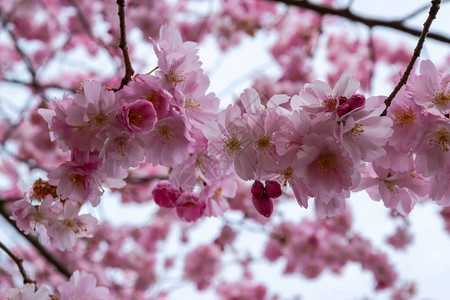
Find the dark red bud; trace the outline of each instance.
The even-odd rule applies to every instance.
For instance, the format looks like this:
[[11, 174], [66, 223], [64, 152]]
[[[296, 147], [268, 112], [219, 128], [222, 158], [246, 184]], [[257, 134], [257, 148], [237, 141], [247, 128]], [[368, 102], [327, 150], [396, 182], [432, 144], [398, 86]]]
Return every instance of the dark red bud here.
[[270, 217], [273, 211], [273, 202], [271, 198], [264, 194], [261, 198], [258, 198], [252, 197], [252, 201], [254, 206], [259, 213], [264, 216], [268, 218]]
[[276, 198], [282, 195], [282, 192], [281, 187], [279, 183], [275, 181], [265, 181], [265, 190], [267, 195], [271, 198]]
[[337, 114], [341, 117], [350, 111], [351, 111], [351, 106], [350, 108], [349, 104], [343, 104], [339, 106], [337, 110]]
[[361, 94], [353, 94], [348, 101], [348, 103], [350, 107], [352, 110], [356, 108], [361, 107], [365, 105], [365, 96]]
[[153, 189], [152, 193], [154, 198], [155, 203], [161, 207], [170, 208], [174, 207], [177, 200], [181, 193], [178, 189], [174, 187], [167, 181], [162, 181], [157, 184], [157, 186]]
[[258, 199], [262, 197], [264, 193], [264, 184], [263, 186], [262, 182], [256, 180], [252, 186], [251, 190], [252, 196]]

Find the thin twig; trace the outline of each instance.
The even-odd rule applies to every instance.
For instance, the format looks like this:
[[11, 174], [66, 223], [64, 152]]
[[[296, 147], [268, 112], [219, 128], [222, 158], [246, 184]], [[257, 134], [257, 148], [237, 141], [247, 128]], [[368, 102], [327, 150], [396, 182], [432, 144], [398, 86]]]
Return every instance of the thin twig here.
[[18, 38], [13, 31], [8, 29], [8, 24], [9, 22], [6, 15], [5, 16], [1, 10], [0, 11], [0, 16], [2, 25], [5, 30], [9, 35], [13, 42], [16, 50], [24, 62], [32, 78], [31, 77], [32, 82], [32, 86], [37, 90], [39, 90], [39, 85], [37, 81], [36, 71], [32, 64], [31, 60], [30, 59], [19, 44], [19, 42]]
[[[394, 20], [385, 20], [370, 18], [363, 17], [355, 14], [348, 9], [339, 9], [331, 7], [312, 3], [306, 0], [265, 0], [268, 1], [284, 3], [288, 5], [294, 6], [310, 10], [315, 12], [321, 15], [333, 15], [338, 16], [360, 23], [364, 24], [369, 27], [384, 27], [394, 29], [398, 31], [410, 34], [414, 36], [421, 37], [422, 31], [409, 27], [404, 25], [402, 21]], [[428, 37], [435, 40], [450, 44], [450, 37], [435, 33], [428, 33]]]
[[139, 177], [127, 176], [129, 177], [125, 178], [125, 182], [129, 183], [130, 184], [138, 184], [150, 182], [158, 180], [158, 181], [163, 180], [167, 180], [170, 178], [167, 176], [151, 176]]
[[125, 74], [121, 81], [120, 87], [116, 90], [122, 89], [131, 79], [134, 73], [129, 56], [127, 43], [126, 38], [125, 14], [125, 0], [117, 0], [119, 20], [120, 20], [120, 41], [119, 48], [122, 50], [125, 68]]
[[[52, 83], [48, 84], [39, 84], [40, 89], [44, 90], [49, 89], [57, 89], [71, 92], [75, 94], [76, 93], [76, 89], [59, 85], [55, 83]], [[5, 82], [15, 84], [27, 86], [33, 88], [35, 87], [34, 84], [35, 83], [23, 81], [15, 79], [3, 78], [2, 80]]]
[[67, 265], [62, 262], [57, 258], [48, 250], [43, 246], [40, 243], [36, 237], [30, 235], [26, 235], [21, 231], [17, 227], [15, 221], [10, 219], [10, 212], [5, 208], [3, 204], [0, 203], [0, 215], [12, 225], [22, 236], [26, 238], [43, 257], [50, 263], [63, 275], [68, 279], [70, 278], [73, 272], [67, 267]]
[[420, 55], [425, 39], [427, 36], [429, 29], [439, 10], [440, 6], [441, 0], [432, 0], [431, 2], [432, 4], [426, 21], [425, 21], [423, 29], [410, 61], [403, 75], [398, 83], [392, 92], [389, 96], [385, 101], [386, 107], [381, 115], [384, 116], [387, 114], [387, 110], [393, 100], [402, 87], [402, 86], [406, 84], [409, 76], [417, 59]]
[[[404, 22], [412, 18], [413, 18], [419, 14], [427, 10], [429, 6], [429, 4], [427, 3], [405, 16], [400, 19], [399, 22]], [[441, 0], [441, 5], [445, 3], [450, 3], [450, 0]]]
[[3, 249], [14, 262], [17, 266], [23, 278], [23, 283], [25, 284], [29, 283], [36, 284], [36, 281], [30, 278], [26, 271], [25, 270], [23, 264], [23, 259], [17, 256], [10, 250], [0, 241], [0, 248]]

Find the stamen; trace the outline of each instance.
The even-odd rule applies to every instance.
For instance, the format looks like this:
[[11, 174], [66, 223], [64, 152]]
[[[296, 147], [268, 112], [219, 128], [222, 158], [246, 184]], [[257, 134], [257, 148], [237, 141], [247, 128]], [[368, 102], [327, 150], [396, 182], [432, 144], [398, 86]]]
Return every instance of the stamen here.
[[238, 152], [242, 147], [241, 143], [239, 139], [233, 136], [228, 136], [224, 138], [223, 137], [224, 147], [224, 151], [227, 152], [228, 155], [232, 155]]
[[174, 134], [174, 132], [172, 128], [171, 128], [167, 125], [161, 125], [159, 126], [158, 126], [156, 130], [155, 129], [156, 134], [159, 139], [161, 143], [168, 143]]
[[334, 167], [335, 163], [335, 156], [331, 153], [324, 153], [326, 154], [322, 154], [316, 162], [316, 165], [321, 173], [326, 173]]
[[412, 109], [410, 108], [409, 108], [405, 105], [403, 110], [400, 111], [395, 113], [395, 124], [402, 128], [406, 126], [409, 126], [413, 124], [415, 120], [415, 115]]

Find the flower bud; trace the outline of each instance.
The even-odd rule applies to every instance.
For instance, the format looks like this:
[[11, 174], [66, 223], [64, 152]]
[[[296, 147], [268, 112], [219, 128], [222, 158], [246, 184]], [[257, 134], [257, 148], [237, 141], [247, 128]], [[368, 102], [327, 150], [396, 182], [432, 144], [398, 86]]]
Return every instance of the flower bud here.
[[256, 180], [255, 181], [252, 186], [251, 190], [252, 196], [258, 199], [262, 197], [264, 193], [264, 186], [261, 181]]
[[348, 103], [351, 109], [352, 110], [365, 105], [365, 96], [361, 94], [353, 94], [348, 101]]
[[279, 183], [275, 181], [265, 181], [265, 190], [267, 195], [271, 198], [276, 198], [282, 195], [282, 192], [281, 187]]
[[260, 198], [258, 198], [252, 197], [252, 201], [254, 206], [259, 213], [264, 216], [268, 218], [270, 217], [273, 211], [273, 201], [266, 194], [262, 194], [264, 195]]
[[351, 111], [351, 106], [350, 108], [349, 104], [346, 103], [341, 105], [337, 108], [337, 114], [341, 117], [350, 111]]
[[166, 181], [162, 181], [157, 184], [157, 186], [153, 189], [152, 193], [154, 198], [155, 203], [161, 207], [170, 208], [174, 207], [177, 200], [181, 193], [180, 193], [179, 189], [176, 188], [171, 185], [170, 182]]

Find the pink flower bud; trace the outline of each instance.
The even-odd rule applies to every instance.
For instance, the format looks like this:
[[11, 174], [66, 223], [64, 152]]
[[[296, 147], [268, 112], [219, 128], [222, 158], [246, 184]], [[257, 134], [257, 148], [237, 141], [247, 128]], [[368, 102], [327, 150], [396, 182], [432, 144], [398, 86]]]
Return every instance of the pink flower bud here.
[[258, 199], [262, 197], [264, 193], [264, 184], [263, 186], [262, 182], [256, 180], [252, 186], [251, 190], [252, 196]]
[[252, 201], [254, 206], [259, 213], [264, 216], [268, 218], [270, 217], [273, 211], [273, 201], [265, 194], [260, 198], [258, 198], [252, 197]]
[[184, 221], [188, 222], [192, 222], [196, 221], [203, 216], [206, 207], [205, 203], [200, 201], [197, 195], [193, 194], [194, 193], [183, 192], [179, 198], [176, 204], [176, 213], [179, 218]]
[[365, 96], [361, 94], [353, 94], [348, 101], [348, 103], [350, 107], [352, 110], [365, 105]]
[[154, 199], [155, 203], [161, 207], [170, 208], [174, 207], [177, 200], [180, 195], [180, 190], [172, 186], [170, 182], [166, 181], [160, 181], [157, 185], [153, 190], [152, 192]]
[[282, 195], [282, 192], [281, 187], [279, 183], [275, 181], [265, 181], [265, 190], [267, 195], [271, 198], [276, 198]]
[[340, 105], [337, 110], [337, 114], [341, 117], [350, 111], [351, 111], [351, 106], [350, 108], [349, 104], [345, 103], [345, 104]]

